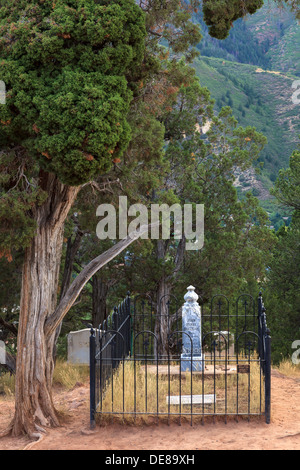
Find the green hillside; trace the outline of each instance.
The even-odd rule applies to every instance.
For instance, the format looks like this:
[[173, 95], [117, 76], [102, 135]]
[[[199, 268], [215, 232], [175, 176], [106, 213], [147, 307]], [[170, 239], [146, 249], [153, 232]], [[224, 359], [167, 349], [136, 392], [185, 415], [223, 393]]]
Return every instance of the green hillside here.
[[249, 65], [213, 58], [203, 58], [195, 61], [194, 65], [202, 85], [207, 86], [216, 102], [217, 109], [227, 105], [232, 107], [235, 116], [241, 125], [245, 126], [250, 125], [255, 127], [268, 138], [268, 144], [261, 155], [261, 160], [264, 164], [264, 175], [274, 181], [280, 168], [287, 166], [290, 155], [297, 145], [300, 130], [299, 111], [299, 105], [292, 103], [292, 86], [295, 76], [269, 72], [255, 66]]
[[227, 40], [221, 41], [211, 38], [201, 16], [194, 19], [201, 24], [203, 39], [198, 46], [201, 56], [193, 63], [202, 85], [207, 86], [216, 102], [216, 109], [226, 106], [230, 106], [241, 126], [252, 125], [267, 137], [268, 142], [256, 166], [264, 165], [260, 175], [254, 169], [246, 174], [237, 176], [236, 184], [240, 193], [251, 190], [258, 196], [264, 206], [271, 214], [271, 218], [276, 226], [285, 214], [275, 205], [268, 191], [276, 179], [280, 169], [287, 167], [291, 153], [299, 143], [300, 127], [299, 106], [292, 101], [293, 90], [292, 85], [295, 80], [299, 80], [300, 72], [300, 29], [294, 14], [287, 8], [279, 9], [273, 1], [268, 1], [257, 13], [244, 19], [236, 21]]
[[274, 2], [266, 2], [263, 8], [254, 15], [246, 19], [247, 28], [253, 35], [260, 45], [265, 44], [266, 58], [269, 62], [271, 69], [284, 72], [290, 72], [300, 77], [300, 31], [299, 24], [294, 15], [288, 8], [278, 8]]
[[254, 14], [238, 20], [234, 24], [227, 39], [221, 41], [211, 37], [208, 32], [208, 28], [205, 23], [201, 14], [194, 17], [195, 22], [200, 24], [203, 37], [202, 41], [199, 43], [198, 48], [202, 56], [220, 58], [231, 61], [255, 65], [271, 70], [287, 72], [300, 76], [300, 28], [293, 12], [288, 8], [278, 8], [274, 1], [266, 1], [264, 7], [259, 10]]
[[270, 61], [274, 70], [280, 70], [284, 72], [290, 72], [295, 74], [300, 78], [300, 29], [299, 25], [295, 24], [290, 26], [283, 37], [276, 44], [270, 48], [267, 55], [270, 59]]

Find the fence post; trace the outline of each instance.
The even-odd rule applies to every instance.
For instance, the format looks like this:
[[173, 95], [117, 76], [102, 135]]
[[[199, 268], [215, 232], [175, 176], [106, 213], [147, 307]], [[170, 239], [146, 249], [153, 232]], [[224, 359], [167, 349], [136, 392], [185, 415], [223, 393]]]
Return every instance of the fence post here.
[[[116, 369], [117, 364], [117, 360], [116, 360], [118, 352], [117, 349], [118, 343], [118, 339], [116, 334], [113, 334], [113, 336], [111, 344], [111, 350], [112, 366], [112, 370]], [[118, 309], [115, 305], [112, 315], [112, 324], [111, 329], [115, 331], [118, 331], [118, 318], [119, 312], [118, 314]]]
[[267, 424], [270, 424], [271, 414], [271, 340], [270, 331], [267, 327], [265, 334], [265, 419]]
[[263, 345], [262, 347], [263, 342], [262, 333], [262, 311], [263, 305], [262, 296], [262, 292], [259, 293], [258, 304], [258, 348], [259, 356], [262, 360]]
[[132, 326], [131, 307], [131, 302], [130, 293], [128, 290], [127, 294], [126, 303], [126, 316], [128, 317], [127, 326], [126, 324], [127, 334], [126, 351], [126, 355], [129, 354], [131, 354], [132, 350]]
[[93, 328], [91, 328], [90, 343], [90, 428], [93, 429], [95, 428], [95, 422], [96, 402], [96, 357], [95, 359], [96, 353], [96, 341], [95, 332]]

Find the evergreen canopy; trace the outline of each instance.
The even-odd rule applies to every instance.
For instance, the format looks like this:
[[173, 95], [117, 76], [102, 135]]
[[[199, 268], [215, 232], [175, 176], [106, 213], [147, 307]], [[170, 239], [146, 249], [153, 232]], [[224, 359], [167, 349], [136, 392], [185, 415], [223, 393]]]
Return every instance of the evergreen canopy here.
[[0, 78], [6, 83], [7, 98], [5, 106], [0, 106], [0, 147], [19, 145], [26, 149], [43, 170], [56, 174], [63, 183], [73, 186], [82, 184], [92, 179], [94, 175], [107, 171], [113, 165], [112, 161], [122, 155], [130, 140], [130, 127], [126, 118], [133, 95], [129, 71], [142, 62], [144, 49], [145, 29], [144, 14], [133, 0], [104, 0], [96, 2], [92, 0], [47, 0], [23, 1], [15, 0], [8, 3], [0, 2], [0, 27]]
[[225, 39], [228, 35], [234, 21], [248, 14], [253, 14], [263, 6], [263, 0], [203, 0], [203, 6], [204, 20], [209, 28], [210, 35], [218, 39]]

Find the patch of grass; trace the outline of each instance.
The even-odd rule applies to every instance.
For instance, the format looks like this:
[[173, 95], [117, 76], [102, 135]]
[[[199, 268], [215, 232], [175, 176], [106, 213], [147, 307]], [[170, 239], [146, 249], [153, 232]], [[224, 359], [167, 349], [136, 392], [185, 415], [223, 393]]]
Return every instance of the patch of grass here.
[[283, 360], [277, 368], [276, 366], [276, 370], [286, 376], [291, 377], [300, 377], [300, 364], [296, 365], [297, 364], [293, 364], [291, 360]]
[[15, 391], [15, 377], [9, 373], [6, 373], [0, 376], [0, 396], [5, 396], [9, 397], [14, 395]]
[[[89, 378], [89, 366], [78, 365], [70, 364], [62, 360], [58, 360], [55, 367], [53, 379], [53, 386], [58, 385], [68, 390], [72, 389], [78, 383], [82, 383], [86, 382]], [[12, 397], [15, 393], [15, 376], [8, 373], [1, 375], [0, 380], [0, 396], [7, 397]]]
[[53, 385], [59, 385], [69, 390], [73, 388], [78, 382], [86, 382], [89, 377], [89, 367], [82, 365], [74, 365], [62, 360], [58, 360], [55, 367], [53, 379]]
[[106, 387], [102, 400], [97, 411], [102, 413], [97, 416], [98, 423], [102, 425], [110, 422], [113, 411], [115, 420], [129, 424], [147, 424], [157, 418], [162, 419], [178, 420], [180, 409], [179, 405], [168, 405], [167, 397], [183, 395], [216, 395], [216, 400], [214, 404], [192, 404], [181, 404], [182, 421], [189, 420], [192, 411], [194, 423], [201, 420], [203, 411], [207, 415], [224, 415], [237, 413], [241, 414], [260, 413], [264, 408], [263, 380], [260, 369], [259, 364], [251, 361], [250, 374], [226, 374], [211, 376], [193, 375], [191, 384], [191, 373], [185, 374], [180, 383], [179, 376], [171, 376], [169, 381], [167, 374], [157, 374], [152, 368], [152, 373], [141, 364], [127, 361], [119, 366], [110, 379]]

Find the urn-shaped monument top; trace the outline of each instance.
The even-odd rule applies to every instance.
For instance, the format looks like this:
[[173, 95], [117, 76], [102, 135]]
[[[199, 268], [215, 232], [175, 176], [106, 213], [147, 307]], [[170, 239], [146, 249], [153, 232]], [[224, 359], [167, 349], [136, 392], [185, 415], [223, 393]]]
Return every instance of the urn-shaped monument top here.
[[188, 292], [185, 294], [184, 299], [187, 302], [197, 302], [197, 301], [199, 297], [196, 293], [195, 291], [195, 287], [191, 286], [190, 285], [187, 289]]

